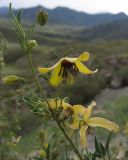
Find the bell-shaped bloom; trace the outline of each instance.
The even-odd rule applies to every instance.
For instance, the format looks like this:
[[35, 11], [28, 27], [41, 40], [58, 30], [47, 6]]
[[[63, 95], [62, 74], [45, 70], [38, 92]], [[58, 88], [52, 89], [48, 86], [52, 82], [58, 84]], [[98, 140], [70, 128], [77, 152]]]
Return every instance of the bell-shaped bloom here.
[[[61, 108], [65, 110], [73, 106], [71, 106], [71, 105], [66, 102], [65, 101], [64, 99], [60, 100], [62, 99], [49, 99], [48, 102], [51, 108], [51, 109], [55, 110], [53, 109]], [[46, 103], [46, 105], [47, 105], [47, 104]]]
[[70, 128], [75, 129], [80, 129], [79, 131], [80, 137], [80, 141], [81, 145], [86, 147], [87, 146], [87, 142], [86, 135], [88, 127], [100, 127], [105, 128], [109, 130], [114, 132], [118, 132], [119, 130], [119, 126], [117, 124], [110, 121], [106, 119], [99, 117], [92, 117], [91, 119], [92, 108], [93, 110], [93, 108], [96, 104], [95, 102], [91, 102], [93, 103], [87, 107], [89, 108], [85, 108], [80, 105], [72, 106], [75, 107], [74, 112], [75, 110], [73, 117], [73, 123], [69, 125]]
[[70, 57], [61, 58], [56, 64], [49, 68], [45, 68], [39, 67], [38, 70], [41, 74], [43, 74], [47, 73], [51, 71], [51, 76], [49, 81], [50, 83], [53, 87], [57, 87], [63, 80], [64, 79], [68, 82], [66, 83], [72, 84], [74, 80], [74, 78], [79, 72], [85, 74], [92, 74], [96, 72], [97, 72], [97, 68], [95, 71], [92, 71], [88, 68], [81, 62], [83, 62], [87, 61], [89, 58], [89, 53], [87, 52], [82, 53], [78, 58], [68, 58]]

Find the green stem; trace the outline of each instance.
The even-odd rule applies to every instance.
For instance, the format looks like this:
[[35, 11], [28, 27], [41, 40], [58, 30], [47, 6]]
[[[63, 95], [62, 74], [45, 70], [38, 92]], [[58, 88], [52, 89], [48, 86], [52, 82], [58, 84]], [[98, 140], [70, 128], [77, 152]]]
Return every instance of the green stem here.
[[86, 147], [86, 151], [88, 159], [90, 160], [90, 156], [87, 148]]
[[107, 151], [108, 159], [109, 160], [111, 160], [109, 151]]
[[61, 87], [60, 85], [58, 89], [59, 91], [59, 96], [61, 100], [60, 103], [60, 107], [62, 107], [63, 96], [62, 95]]
[[30, 48], [29, 53], [29, 58], [32, 71], [35, 81], [37, 86], [40, 90], [48, 106], [53, 118], [56, 122], [63, 133], [69, 142], [72, 146], [74, 150], [80, 159], [81, 160], [82, 160], [82, 158], [79, 152], [75, 146], [66, 132], [58, 120], [54, 114], [53, 110], [51, 108], [46, 96], [41, 86], [40, 85], [40, 84], [36, 76], [34, 68], [32, 61], [32, 55], [31, 57], [32, 52]]
[[32, 61], [32, 52], [30, 48], [29, 53], [29, 59], [32, 71], [35, 81], [37, 86], [40, 90], [45, 100], [49, 107], [49, 104], [46, 96], [42, 88], [39, 83], [38, 79], [37, 79], [36, 75]]

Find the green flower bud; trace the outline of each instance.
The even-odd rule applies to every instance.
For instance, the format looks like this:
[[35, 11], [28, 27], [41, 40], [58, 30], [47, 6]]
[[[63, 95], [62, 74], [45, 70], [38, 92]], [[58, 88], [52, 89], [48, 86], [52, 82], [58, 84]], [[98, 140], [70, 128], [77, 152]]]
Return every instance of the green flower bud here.
[[38, 153], [40, 158], [44, 158], [48, 156], [47, 155], [46, 152], [42, 149], [41, 151], [40, 149]]
[[37, 46], [37, 41], [35, 40], [31, 40], [28, 42], [29, 48], [32, 48]]
[[48, 16], [47, 12], [43, 11], [40, 11], [37, 16], [37, 22], [38, 22], [40, 26], [44, 26], [47, 22], [48, 18]]
[[3, 83], [6, 84], [13, 84], [17, 81], [19, 80], [23, 80], [24, 79], [14, 75], [9, 75], [11, 76], [7, 76], [3, 78]]

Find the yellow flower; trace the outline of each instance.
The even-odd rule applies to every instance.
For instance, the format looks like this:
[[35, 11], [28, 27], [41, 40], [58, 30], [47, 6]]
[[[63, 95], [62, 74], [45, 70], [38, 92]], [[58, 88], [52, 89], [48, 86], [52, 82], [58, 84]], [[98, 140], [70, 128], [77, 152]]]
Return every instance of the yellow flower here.
[[61, 99], [57, 100], [55, 99], [51, 99], [48, 101], [50, 106], [52, 109], [61, 108], [65, 109], [65, 110], [69, 108], [69, 107], [73, 107], [72, 106], [64, 101], [64, 99], [60, 100]]
[[100, 127], [105, 128], [111, 131], [118, 132], [119, 128], [120, 127], [116, 124], [108, 120], [103, 118], [97, 117], [90, 118], [92, 111], [93, 107], [97, 104], [95, 102], [91, 102], [93, 103], [87, 107], [89, 108], [84, 108], [80, 105], [75, 106], [75, 112], [73, 116], [73, 122], [69, 127], [73, 129], [80, 129], [79, 133], [80, 135], [80, 142], [82, 146], [87, 146], [86, 132], [87, 132], [88, 127]]
[[96, 72], [97, 72], [97, 68], [95, 71], [92, 71], [85, 66], [82, 62], [87, 61], [89, 58], [89, 53], [87, 52], [82, 53], [78, 58], [68, 58], [70, 57], [61, 58], [56, 64], [49, 68], [43, 68], [39, 67], [38, 70], [41, 74], [43, 74], [47, 73], [51, 71], [51, 76], [49, 81], [52, 86], [56, 87], [61, 83], [63, 79], [68, 80], [66, 81], [70, 84], [72, 84], [74, 80], [74, 78], [79, 72], [85, 74], [92, 74]]

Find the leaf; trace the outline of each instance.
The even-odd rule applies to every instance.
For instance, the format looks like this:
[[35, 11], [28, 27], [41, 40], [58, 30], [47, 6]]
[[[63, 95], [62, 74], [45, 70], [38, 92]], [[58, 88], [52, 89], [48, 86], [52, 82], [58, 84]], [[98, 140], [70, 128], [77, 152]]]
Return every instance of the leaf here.
[[83, 155], [85, 156], [85, 160], [89, 160], [88, 156], [87, 155]]
[[100, 155], [102, 155], [101, 152], [99, 143], [97, 137], [95, 135], [95, 146], [96, 152]]
[[103, 158], [106, 154], [106, 150], [104, 146], [103, 147], [102, 143], [99, 143], [101, 152], [102, 152], [102, 154]]
[[113, 130], [112, 133], [111, 131], [108, 137], [105, 145], [105, 148], [108, 152], [109, 149], [111, 138], [113, 134]]
[[23, 13], [23, 10], [20, 10], [17, 14], [16, 19], [17, 17], [17, 21], [19, 22], [20, 25], [22, 16]]
[[97, 155], [94, 153], [92, 156], [92, 160], [96, 160]]

